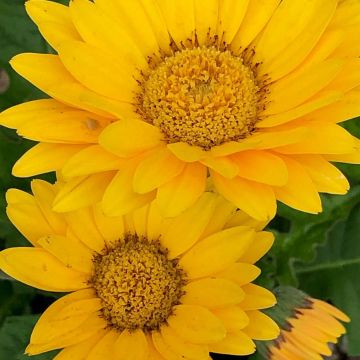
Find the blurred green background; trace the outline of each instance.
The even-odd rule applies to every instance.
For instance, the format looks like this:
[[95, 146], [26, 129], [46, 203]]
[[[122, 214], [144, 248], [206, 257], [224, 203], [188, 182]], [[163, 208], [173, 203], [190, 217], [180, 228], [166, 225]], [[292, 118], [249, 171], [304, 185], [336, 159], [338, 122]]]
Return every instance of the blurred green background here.
[[[348, 334], [336, 352], [341, 354], [335, 355], [334, 359], [347, 359], [351, 355], [360, 355], [360, 170], [360, 166], [348, 165], [339, 165], [351, 182], [352, 190], [345, 196], [323, 196], [324, 212], [318, 216], [299, 213], [280, 204], [278, 215], [269, 226], [277, 234], [277, 241], [271, 253], [261, 261], [262, 275], [259, 282], [270, 288], [280, 285], [292, 285], [300, 288], [315, 297], [326, 300], [334, 304], [351, 316], [352, 322], [347, 326]], [[23, 0], [0, 0], [0, 111], [18, 103], [46, 96], [13, 72], [7, 62], [16, 54], [24, 52], [52, 52], [25, 13]], [[59, 295], [42, 292], [8, 279], [5, 274], [0, 273], [0, 360], [20, 360], [28, 358], [23, 353], [33, 326], [38, 316]], [[26, 245], [26, 241], [8, 221], [5, 210], [5, 193], [8, 188], [14, 187], [29, 191], [30, 179], [22, 179], [11, 177], [11, 168], [15, 162], [33, 143], [18, 137], [14, 131], [0, 127], [0, 250], [7, 247]], [[352, 120], [343, 125], [360, 138], [360, 121]], [[53, 359], [54, 353], [32, 357], [36, 360]], [[53, 182], [53, 174], [42, 177]], [[217, 356], [213, 359], [229, 359], [234, 357]]]

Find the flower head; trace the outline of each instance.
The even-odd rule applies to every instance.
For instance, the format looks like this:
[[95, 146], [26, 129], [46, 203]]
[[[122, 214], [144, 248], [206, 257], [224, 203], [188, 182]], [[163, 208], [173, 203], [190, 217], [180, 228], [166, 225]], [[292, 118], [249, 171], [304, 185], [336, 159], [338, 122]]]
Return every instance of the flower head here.
[[333, 353], [328, 343], [337, 344], [338, 338], [346, 332], [345, 328], [340, 321], [347, 322], [351, 321], [343, 312], [331, 305], [323, 301], [312, 298], [300, 291], [293, 288], [286, 287], [275, 290], [278, 299], [278, 303], [274, 309], [269, 309], [268, 313], [276, 320], [281, 329], [281, 333], [277, 339], [268, 343], [267, 348], [263, 353], [266, 354], [265, 358], [271, 360], [303, 359], [304, 355], [308, 359], [320, 360], [325, 356], [329, 356]]
[[8, 215], [17, 228], [30, 240], [34, 247], [9, 248], [0, 253], [0, 268], [9, 275], [33, 287], [49, 291], [70, 292], [51, 305], [40, 318], [33, 331], [27, 353], [37, 354], [56, 349], [63, 349], [56, 358], [93, 359], [161, 359], [190, 358], [196, 360], [209, 359], [209, 352], [244, 355], [255, 351], [254, 340], [267, 340], [276, 338], [280, 332], [274, 321], [259, 310], [273, 306], [277, 300], [271, 292], [251, 282], [261, 273], [253, 264], [266, 253], [273, 243], [273, 234], [261, 230], [264, 225], [251, 219], [217, 194], [205, 192], [194, 205], [180, 215], [170, 219], [161, 216], [156, 201], [122, 217], [105, 217], [98, 205], [82, 209], [63, 215], [53, 212], [50, 207], [60, 187], [37, 180], [32, 183], [33, 196], [13, 188], [7, 193]]
[[226, 198], [251, 216], [261, 220], [271, 219], [276, 211], [276, 199], [303, 212], [317, 213], [321, 211], [319, 192], [344, 195], [350, 186], [342, 174], [330, 161], [359, 163], [359, 141], [337, 123], [359, 116], [359, 87], [360, 49], [356, 40], [360, 27], [359, 20], [352, 15], [360, 11], [360, 3], [349, 0], [271, 0], [267, 1], [193, 0], [138, 0], [134, 1], [96, 0], [72, 0], [69, 7], [43, 0], [31, 0], [26, 3], [27, 10], [43, 35], [56, 51], [58, 55], [22, 54], [10, 61], [16, 71], [53, 98], [26, 103], [5, 111], [0, 117], [0, 124], [16, 129], [21, 136], [41, 142], [23, 156], [13, 168], [16, 176], [28, 176], [55, 170], [69, 183], [54, 201], [54, 208], [60, 212], [71, 211], [101, 201], [106, 214], [120, 216], [140, 207], [156, 198], [162, 213], [166, 216], [176, 216], [196, 202], [207, 186], [212, 186]]

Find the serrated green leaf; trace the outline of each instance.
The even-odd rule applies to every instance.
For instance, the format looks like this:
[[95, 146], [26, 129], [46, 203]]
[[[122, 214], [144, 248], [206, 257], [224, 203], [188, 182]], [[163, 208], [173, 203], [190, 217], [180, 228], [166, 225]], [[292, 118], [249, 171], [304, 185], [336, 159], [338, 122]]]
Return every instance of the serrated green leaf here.
[[345, 312], [352, 318], [352, 322], [347, 326], [349, 343], [349, 353], [352, 355], [360, 355], [360, 314], [359, 310], [360, 298], [360, 283], [358, 278], [360, 271], [360, 203], [352, 211], [346, 220], [338, 222], [334, 228], [329, 232], [327, 242], [323, 246], [319, 247], [316, 259], [312, 263], [305, 265], [297, 265], [296, 270], [300, 283], [301, 288], [313, 296], [329, 300]]

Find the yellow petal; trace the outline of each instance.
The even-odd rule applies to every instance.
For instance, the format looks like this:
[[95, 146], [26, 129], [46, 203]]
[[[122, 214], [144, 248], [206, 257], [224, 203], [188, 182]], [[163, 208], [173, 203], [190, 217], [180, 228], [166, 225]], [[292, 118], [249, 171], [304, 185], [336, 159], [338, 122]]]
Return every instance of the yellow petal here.
[[16, 189], [11, 189], [7, 191], [6, 197], [8, 204], [6, 212], [8, 217], [14, 225], [32, 244], [36, 246], [37, 242], [40, 238], [53, 232], [53, 230], [36, 203], [34, 197], [26, 193]]
[[240, 307], [245, 310], [254, 310], [268, 308], [274, 306], [277, 302], [275, 297], [272, 292], [260, 286], [253, 284], [248, 284], [241, 287], [245, 292], [245, 299], [241, 302]]
[[[266, 117], [265, 119], [257, 123], [257, 127], [262, 128], [270, 127], [280, 125], [301, 117], [305, 115], [312, 118], [313, 114], [312, 113], [317, 110], [325, 107], [338, 101], [343, 98], [343, 93], [336, 91], [329, 91], [317, 96], [302, 104], [297, 107], [287, 111]], [[316, 118], [316, 116], [313, 117]]]
[[58, 52], [61, 60], [67, 70], [82, 84], [91, 90], [103, 96], [120, 101], [131, 102], [133, 99], [133, 92], [137, 89], [138, 85], [133, 77], [135, 66], [126, 62], [125, 58], [117, 59], [110, 52], [108, 53], [86, 43], [79, 41], [69, 41], [58, 46]]
[[202, 165], [198, 163], [189, 163], [191, 164], [186, 164], [182, 172], [176, 177], [158, 188], [156, 199], [160, 210], [164, 217], [173, 217], [178, 215], [191, 206], [192, 206], [205, 190], [206, 184], [206, 168]]
[[218, 19], [218, 13], [219, 9], [218, 0], [194, 0], [195, 14], [195, 21], [196, 35], [200, 46], [207, 44], [210, 36], [214, 36], [216, 32]]
[[41, 33], [50, 45], [56, 49], [61, 42], [68, 40], [79, 40], [81, 39], [72, 22], [71, 19], [68, 7], [64, 6], [64, 5], [49, 1], [42, 1], [37, 0], [33, 1], [27, 1], [25, 4], [27, 12], [31, 18], [38, 26]]
[[319, 192], [324, 192], [334, 194], [346, 194], [350, 186], [346, 178], [336, 167], [332, 165], [322, 157], [318, 155], [293, 155], [292, 158], [294, 159], [304, 167], [310, 176], [314, 184]]
[[350, 322], [350, 318], [344, 313], [340, 310], [334, 306], [330, 305], [330, 304], [325, 302], [321, 300], [316, 299], [312, 299], [310, 300], [314, 303], [314, 307], [317, 308], [321, 309], [331, 315], [342, 321], [346, 322]]
[[309, 133], [307, 139], [301, 141], [296, 144], [287, 145], [276, 148], [276, 151], [287, 154], [342, 154], [354, 152], [356, 149], [356, 144], [354, 138], [343, 128], [338, 125], [332, 124], [315, 124], [309, 126]]
[[[132, 214], [128, 216], [124, 219], [131, 218], [133, 225], [134, 229], [133, 231], [140, 236], [146, 236], [147, 232], [148, 217], [149, 209], [149, 204], [146, 204], [146, 205], [140, 208], [135, 210]], [[131, 231], [130, 230], [127, 226], [127, 231]], [[126, 222], [125, 220], [125, 224], [127, 225]]]
[[85, 360], [111, 359], [110, 358], [114, 356], [114, 345], [119, 336], [119, 334], [117, 330], [109, 330], [97, 344], [91, 350]]
[[155, 192], [150, 192], [144, 195], [138, 194], [134, 192], [132, 184], [135, 171], [138, 161], [128, 161], [119, 171], [115, 176], [105, 191], [102, 202], [102, 206], [104, 213], [108, 216], [121, 216], [133, 211], [134, 210], [141, 207], [150, 202], [155, 198]]
[[242, 331], [247, 334], [251, 338], [257, 340], [272, 340], [277, 338], [280, 334], [280, 330], [277, 324], [268, 316], [259, 311], [255, 310], [256, 311], [247, 311], [247, 315], [250, 321], [249, 325]]
[[[254, 280], [260, 275], [261, 271], [259, 268], [251, 264], [241, 263], [235, 263], [229, 267], [225, 270], [217, 274], [218, 277], [227, 279], [232, 281], [241, 286], [251, 282]], [[254, 241], [254, 247], [258, 246], [255, 239]]]
[[230, 280], [213, 277], [193, 281], [184, 286], [185, 295], [182, 297], [181, 301], [183, 304], [203, 306], [209, 308], [219, 308], [238, 304], [244, 298], [244, 294], [240, 286]]
[[94, 347], [102, 338], [108, 331], [106, 330], [100, 330], [94, 335], [88, 339], [77, 344], [67, 347], [55, 356], [54, 360], [85, 360], [90, 352]]
[[100, 335], [103, 333], [103, 329], [108, 325], [103, 319], [96, 315], [97, 316], [91, 316], [86, 320], [81, 323], [78, 327], [73, 330], [68, 332], [60, 337], [53, 340], [54, 341], [38, 344], [30, 344], [26, 349], [26, 353], [30, 355], [36, 355], [41, 353], [74, 345], [83, 342], [83, 341], [92, 337], [96, 334]]
[[274, 242], [274, 235], [270, 232], [260, 232], [255, 234], [254, 245], [249, 247], [245, 253], [241, 256], [239, 261], [252, 264], [255, 263], [267, 253], [272, 246]]
[[105, 241], [99, 230], [95, 221], [94, 214], [91, 208], [85, 208], [72, 212], [67, 215], [67, 220], [69, 227], [67, 236], [75, 236], [80, 240], [88, 247], [94, 251], [101, 253], [105, 247]]
[[248, 5], [247, 11], [238, 31], [233, 41], [232, 42], [231, 46], [235, 51], [240, 50], [246, 49], [249, 45], [255, 38], [265, 26], [268, 21], [274, 12], [281, 0], [251, 0]]
[[114, 177], [115, 173], [113, 172], [102, 172], [104, 173], [95, 174], [87, 176], [75, 178], [69, 181], [64, 184], [54, 200], [53, 207], [54, 211], [61, 212], [68, 212], [94, 204], [100, 201], [102, 198], [106, 189]]
[[298, 210], [316, 214], [322, 211], [321, 199], [313, 182], [301, 164], [294, 160], [288, 157], [284, 159], [288, 168], [289, 176], [288, 182], [286, 186], [280, 187], [274, 189], [276, 198], [287, 205]]
[[[224, 229], [226, 224], [233, 214], [237, 212], [237, 210], [235, 206], [221, 196], [219, 195], [216, 199], [215, 208], [211, 220], [208, 224], [204, 231], [201, 235], [201, 239], [202, 239], [211, 235]], [[236, 225], [242, 225], [241, 223]]]
[[180, 174], [186, 164], [178, 159], [165, 147], [162, 148], [159, 148], [143, 160], [140, 163], [135, 172], [133, 185], [135, 192], [143, 194], [153, 190], [167, 183]]
[[228, 332], [235, 332], [244, 328], [249, 324], [249, 318], [246, 313], [246, 312], [241, 309], [240, 306], [233, 306], [220, 309], [216, 309], [212, 310], [215, 315], [222, 321], [226, 328]]
[[178, 305], [174, 307], [174, 315], [171, 315], [168, 319], [169, 326], [183, 339], [192, 343], [199, 344], [207, 344], [221, 341], [225, 336], [226, 332], [225, 328], [221, 322], [217, 317], [204, 307], [192, 305]]
[[183, 142], [179, 142], [175, 143], [172, 143], [167, 145], [168, 149], [176, 156], [181, 160], [187, 162], [195, 162], [200, 160], [206, 157], [206, 151], [197, 146], [193, 146]]
[[[72, 20], [78, 31], [81, 35], [85, 42], [94, 46], [111, 54], [123, 63], [136, 65], [138, 69], [143, 68], [146, 64], [145, 58], [142, 53], [138, 45], [128, 32], [127, 32], [118, 20], [98, 7], [98, 3], [94, 3], [86, 0], [75, 0], [70, 3], [70, 9]], [[95, 27], [97, 30], [93, 31]]]
[[196, 359], [208, 359], [208, 350], [206, 346], [192, 343], [191, 342], [187, 342], [180, 338], [171, 327], [167, 326], [162, 326], [160, 330], [161, 330], [161, 334], [163, 342], [176, 354], [183, 358]]
[[139, 360], [147, 360], [149, 352], [148, 347], [148, 343], [145, 335], [142, 330], [138, 330], [131, 332], [124, 330], [121, 334], [116, 341], [114, 348], [113, 353], [118, 359]]
[[41, 143], [36, 145], [26, 152], [15, 164], [12, 171], [15, 176], [20, 177], [27, 177], [58, 170], [74, 155], [86, 147], [85, 145], [52, 144], [45, 143]]
[[30, 343], [33, 344], [41, 344], [50, 343], [66, 335], [66, 333], [74, 330], [77, 328], [90, 317], [97, 316], [97, 311], [101, 309], [101, 302], [99, 298], [97, 298], [93, 289], [86, 289], [84, 290], [80, 290], [62, 297], [50, 305], [42, 315], [36, 324], [32, 333]]
[[57, 55], [43, 54], [32, 54], [21, 54], [16, 56], [10, 62], [15, 71], [32, 83], [37, 87], [52, 97], [65, 103], [101, 115], [112, 118], [122, 115], [124, 106], [118, 102], [102, 96], [95, 93], [83, 86], [74, 79], [65, 68]]
[[275, 216], [276, 208], [276, 202], [274, 192], [270, 186], [241, 178], [239, 177], [230, 180], [222, 177], [216, 173], [212, 173], [212, 177], [214, 181], [214, 184], [218, 192], [235, 205], [255, 219], [260, 220], [266, 220], [271, 219]]
[[69, 238], [60, 236], [53, 235], [49, 235], [38, 240], [38, 244], [45, 249], [51, 254], [64, 264], [67, 268], [72, 269], [76, 271], [83, 272], [91, 276], [93, 269], [93, 252], [82, 243], [77, 238], [73, 237]]
[[[52, 204], [57, 192], [56, 185], [53, 185], [45, 181], [36, 179], [31, 182], [31, 190], [34, 195], [34, 199], [42, 212], [46, 220], [49, 224], [52, 229], [53, 229], [52, 233], [61, 234], [65, 234], [67, 226], [65, 219], [61, 214], [55, 213], [52, 209]], [[33, 215], [31, 217], [34, 221]]]
[[266, 221], [260, 221], [255, 219], [251, 217], [243, 211], [237, 210], [228, 220], [225, 225], [224, 228], [228, 228], [239, 225], [252, 227], [254, 230], [259, 231], [263, 230], [270, 221], [272, 219], [270, 219]]
[[236, 0], [227, 0], [223, 1], [219, 1], [219, 5], [217, 33], [222, 41], [226, 42], [227, 44], [231, 43], [237, 33], [248, 8], [249, 0], [240, 1]]
[[[284, 31], [291, 32], [296, 25], [296, 21], [301, 18], [300, 22], [305, 18], [302, 28], [296, 38], [287, 45], [280, 54], [269, 61], [265, 58], [264, 65], [264, 71], [274, 80], [278, 79], [294, 70], [303, 61], [313, 48], [328, 25], [335, 12], [337, 4], [337, 0], [317, 0], [304, 3], [304, 7], [300, 13], [294, 15], [296, 18], [289, 28]], [[279, 46], [283, 45], [280, 39]]]
[[330, 59], [318, 64], [314, 65], [303, 71], [295, 72], [269, 86], [269, 94], [267, 97], [269, 104], [263, 114], [267, 115], [280, 113], [296, 107], [303, 103], [328, 85], [336, 76], [340, 71], [344, 63], [341, 59]]
[[75, 110], [70, 108], [70, 110], [66, 110], [53, 114], [38, 115], [35, 119], [31, 119], [26, 124], [21, 124], [18, 128], [18, 134], [26, 138], [38, 141], [52, 143], [79, 144], [96, 143], [101, 132], [110, 122], [109, 120], [84, 111]]
[[89, 287], [88, 283], [88, 275], [73, 270], [68, 268], [45, 250], [40, 248], [10, 248], [0, 252], [0, 268], [10, 276], [26, 284], [43, 290], [50, 291], [67, 292]]
[[204, 239], [189, 250], [179, 261], [180, 266], [183, 267], [190, 279], [198, 278], [214, 274], [225, 269], [225, 268], [238, 260], [252, 243], [254, 238], [254, 231], [250, 228], [238, 226], [239, 227], [230, 228], [214, 234]]
[[[197, 242], [210, 220], [214, 210], [216, 198], [213, 193], [204, 193], [193, 206], [183, 213], [172, 220], [167, 229], [163, 233], [161, 237], [161, 242], [163, 246], [169, 250], [169, 258], [175, 258], [187, 250]], [[196, 217], [196, 221], [192, 220]]]
[[255, 343], [246, 334], [241, 331], [237, 331], [233, 333], [228, 333], [225, 339], [217, 343], [210, 345], [210, 351], [216, 353], [234, 355], [242, 356], [251, 354], [255, 352], [256, 348]]
[[152, 337], [152, 342], [154, 345], [154, 349], [150, 349], [150, 359], [161, 360], [165, 359], [168, 360], [182, 360], [183, 358], [182, 356], [178, 354], [166, 343], [165, 342], [161, 334], [157, 331], [153, 331], [151, 335]]
[[129, 120], [120, 120], [115, 122], [104, 130], [99, 139], [99, 143], [107, 150], [121, 157], [130, 157], [155, 147], [159, 145], [162, 137], [160, 131], [154, 126], [143, 121], [133, 119]]
[[230, 179], [234, 178], [239, 172], [239, 167], [233, 159], [228, 157], [217, 157], [209, 156], [201, 161], [201, 163], [218, 173], [223, 176]]
[[167, 26], [169, 33], [180, 50], [182, 47], [182, 43], [187, 43], [186, 41], [187, 39], [192, 40], [194, 39], [195, 31], [195, 21], [194, 0], [184, 0], [180, 2], [174, 2], [170, 0], [162, 0], [157, 2], [160, 8]]
[[256, 150], [254, 151], [245, 151], [232, 155], [232, 159], [237, 165], [239, 169], [238, 176], [244, 178], [266, 184], [277, 186], [281, 186], [286, 184], [288, 179], [288, 175], [286, 166], [282, 159], [278, 157], [274, 154], [267, 151]]
[[85, 148], [77, 153], [73, 156], [66, 162], [62, 168], [62, 175], [66, 178], [85, 176], [95, 173], [103, 172], [111, 170], [116, 170], [120, 168], [123, 164], [124, 160], [113, 154], [105, 150], [99, 145], [93, 145]]
[[97, 228], [104, 239], [106, 244], [110, 246], [115, 243], [124, 236], [125, 229], [123, 217], [110, 217], [105, 215], [101, 207], [101, 204], [98, 204], [93, 207], [94, 221]]

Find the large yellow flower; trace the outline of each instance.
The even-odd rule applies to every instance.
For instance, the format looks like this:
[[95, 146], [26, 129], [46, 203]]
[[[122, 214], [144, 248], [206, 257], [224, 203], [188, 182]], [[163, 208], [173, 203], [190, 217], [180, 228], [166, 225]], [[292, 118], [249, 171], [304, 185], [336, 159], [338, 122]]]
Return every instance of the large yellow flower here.
[[31, 0], [26, 3], [27, 11], [58, 55], [22, 54], [10, 61], [15, 70], [53, 98], [26, 103], [4, 112], [0, 118], [1, 124], [18, 130], [20, 135], [40, 142], [15, 165], [14, 175], [29, 176], [57, 169], [69, 183], [54, 201], [56, 211], [69, 211], [102, 200], [104, 212], [118, 217], [156, 198], [164, 215], [175, 216], [194, 203], [205, 190], [207, 182], [238, 207], [257, 219], [271, 219], [276, 211], [276, 199], [299, 210], [316, 213], [322, 210], [319, 192], [345, 194], [349, 186], [345, 178], [329, 161], [360, 162], [359, 141], [337, 124], [360, 114], [360, 48], [358, 40], [360, 33], [360, 2], [352, 0], [135, 0], [73, 0], [68, 7], [42, 0]]
[[274, 321], [258, 310], [273, 306], [276, 300], [272, 292], [251, 283], [260, 274], [260, 269], [252, 264], [266, 253], [273, 243], [272, 233], [260, 231], [263, 225], [251, 219], [217, 194], [205, 192], [194, 205], [177, 217], [169, 219], [161, 216], [155, 201], [123, 217], [105, 217], [97, 205], [63, 215], [51, 211], [51, 204], [58, 191], [55, 186], [42, 181], [33, 181], [32, 186], [34, 197], [19, 190], [10, 190], [7, 195], [8, 204], [7, 213], [15, 225], [35, 247], [11, 248], [0, 252], [0, 268], [11, 276], [31, 286], [45, 290], [72, 293], [61, 298], [47, 309], [34, 328], [27, 354], [37, 354], [54, 349], [64, 348], [56, 358], [57, 360], [134, 359], [141, 360], [182, 359], [203, 360], [210, 359], [209, 352], [244, 355], [255, 351], [255, 345], [252, 339], [265, 340], [277, 338], [279, 330]]

